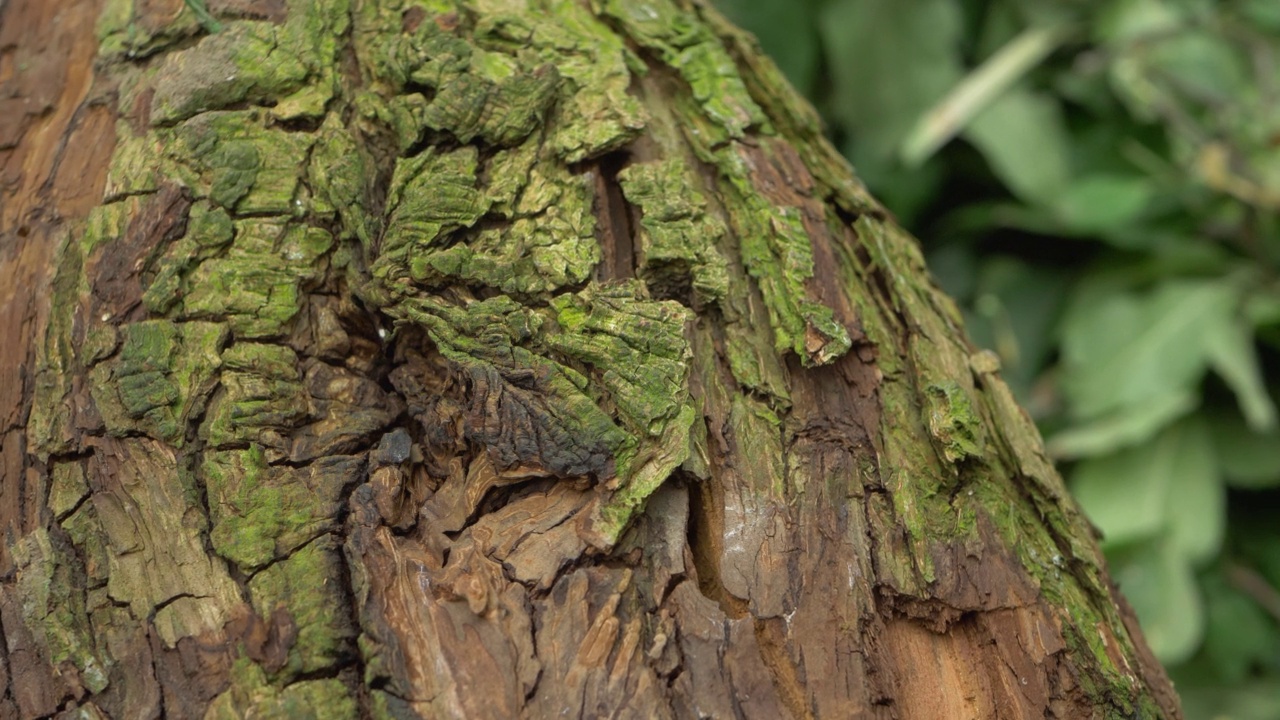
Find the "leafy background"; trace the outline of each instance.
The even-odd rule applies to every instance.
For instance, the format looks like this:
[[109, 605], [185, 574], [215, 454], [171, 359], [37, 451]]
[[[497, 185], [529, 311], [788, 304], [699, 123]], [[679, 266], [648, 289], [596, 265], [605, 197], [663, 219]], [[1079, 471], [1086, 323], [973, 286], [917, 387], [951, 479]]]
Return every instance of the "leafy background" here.
[[875, 194], [923, 241], [936, 278], [963, 305], [974, 340], [1002, 356], [1006, 378], [1037, 421], [1078, 498], [1102, 533], [1113, 573], [1137, 611], [1151, 645], [1175, 679], [1189, 718], [1280, 719], [1280, 433], [1275, 402], [1280, 363], [1280, 2], [1270, 0], [715, 0], [725, 13], [758, 36], [762, 46], [823, 112], [833, 137]]

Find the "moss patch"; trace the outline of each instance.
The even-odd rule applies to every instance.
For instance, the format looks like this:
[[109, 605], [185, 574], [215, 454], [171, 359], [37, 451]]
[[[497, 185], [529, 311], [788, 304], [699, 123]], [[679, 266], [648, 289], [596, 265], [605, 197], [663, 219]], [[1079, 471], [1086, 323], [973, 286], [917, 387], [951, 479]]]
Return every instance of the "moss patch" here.
[[86, 688], [95, 693], [104, 690], [108, 684], [108, 668], [96, 649], [84, 603], [84, 578], [79, 573], [79, 564], [72, 549], [49, 535], [48, 530], [40, 529], [16, 542], [12, 549], [17, 578], [16, 589], [24, 626], [33, 634], [44, 661], [56, 669], [65, 662], [74, 666]]
[[206, 720], [241, 720], [246, 717], [264, 720], [291, 720], [304, 718], [310, 720], [343, 720], [359, 718], [359, 709], [356, 699], [339, 679], [308, 680], [281, 686], [271, 683], [263, 669], [246, 658], [241, 658], [232, 666], [230, 687], [212, 701], [204, 716]]
[[637, 273], [651, 288], [673, 290], [688, 286], [705, 302], [720, 301], [728, 293], [729, 283], [726, 261], [716, 247], [725, 232], [724, 224], [706, 212], [706, 200], [696, 187], [686, 163], [675, 158], [662, 161], [632, 165], [619, 173], [620, 187], [628, 200], [642, 209], [640, 230], [637, 234], [639, 267]]
[[116, 358], [99, 364], [90, 373], [91, 391], [108, 432], [118, 437], [139, 431], [181, 447], [188, 420], [202, 407], [205, 394], [211, 389], [213, 376], [221, 365], [219, 350], [226, 340], [226, 327], [218, 323], [198, 322], [178, 323], [162, 320], [152, 320], [127, 325], [121, 328], [121, 348]]
[[315, 137], [312, 133], [290, 132], [268, 127], [268, 118], [262, 111], [208, 111], [170, 128], [154, 132], [176, 166], [179, 177], [199, 195], [232, 212], [243, 214], [290, 214], [305, 208], [305, 201], [299, 196], [300, 178]]
[[736, 65], [722, 44], [696, 16], [682, 10], [668, 0], [607, 0], [602, 3], [604, 12], [619, 22], [630, 37], [643, 45], [656, 51], [664, 62], [676, 70], [688, 85], [701, 110], [723, 131], [725, 139], [742, 137], [746, 129], [765, 120], [763, 113], [747, 91]]
[[212, 447], [223, 447], [258, 442], [284, 448], [283, 434], [308, 415], [307, 399], [299, 376], [297, 355], [290, 349], [283, 346], [253, 343], [237, 343], [224, 352], [223, 359], [227, 367], [222, 376], [222, 390], [212, 401], [206, 418], [200, 429], [201, 434]]
[[294, 677], [333, 666], [354, 650], [352, 643], [356, 633], [352, 626], [344, 595], [345, 591], [335, 579], [343, 576], [341, 545], [330, 535], [325, 535], [297, 550], [283, 561], [274, 564], [258, 573], [248, 584], [254, 608], [260, 617], [270, 617], [279, 608], [285, 608], [298, 631], [297, 639], [290, 649], [284, 667], [276, 674], [282, 677]]
[[338, 456], [321, 460], [302, 468], [268, 466], [264, 449], [256, 444], [246, 449], [207, 453], [201, 468], [207, 488], [212, 527], [210, 538], [215, 550], [247, 572], [285, 556], [324, 533], [336, 530], [343, 489], [356, 482], [362, 464], [358, 458]]

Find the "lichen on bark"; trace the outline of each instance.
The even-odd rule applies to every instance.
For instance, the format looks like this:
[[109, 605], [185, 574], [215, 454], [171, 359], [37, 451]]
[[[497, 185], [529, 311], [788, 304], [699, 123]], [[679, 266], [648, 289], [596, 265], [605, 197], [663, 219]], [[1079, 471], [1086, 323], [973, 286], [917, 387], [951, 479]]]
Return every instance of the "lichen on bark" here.
[[[12, 544], [16, 582], [0, 587], [5, 640], [38, 660], [39, 689], [14, 700], [30, 716], [81, 706], [131, 717], [543, 717], [731, 715], [749, 717], [931, 716], [913, 685], [956, 684], [955, 705], [982, 715], [1156, 713], [1155, 671], [1123, 623], [1092, 538], [988, 357], [970, 352], [956, 310], [930, 283], [914, 242], [886, 218], [821, 133], [820, 122], [746, 37], [697, 0], [207, 0], [109, 0], [98, 24], [100, 70], [118, 113], [99, 206], [59, 246], [26, 441], [43, 524]], [[1005, 642], [1024, 628], [1035, 642]]]

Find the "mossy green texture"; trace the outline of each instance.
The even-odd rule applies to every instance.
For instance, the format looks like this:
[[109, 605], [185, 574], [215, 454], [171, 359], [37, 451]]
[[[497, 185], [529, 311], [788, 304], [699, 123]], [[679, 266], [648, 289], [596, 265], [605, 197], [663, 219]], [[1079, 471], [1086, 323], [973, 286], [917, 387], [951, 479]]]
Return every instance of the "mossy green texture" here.
[[321, 679], [296, 682], [282, 687], [272, 683], [263, 669], [247, 658], [240, 658], [232, 666], [230, 687], [214, 699], [204, 714], [205, 720], [319, 720], [353, 720], [359, 717], [359, 705], [345, 685], [339, 679]]
[[16, 592], [24, 625], [34, 635], [44, 660], [56, 669], [63, 663], [71, 663], [80, 674], [80, 681], [92, 692], [100, 692], [108, 686], [108, 666], [96, 649], [84, 601], [84, 580], [73, 550], [63, 542], [52, 538], [46, 529], [39, 528], [12, 545], [13, 560], [16, 571]]
[[78, 239], [81, 251], [87, 256], [102, 246], [120, 239], [124, 235], [129, 218], [141, 213], [142, 197], [132, 196], [91, 209], [86, 218], [84, 228]]
[[340, 456], [324, 459], [302, 469], [268, 465], [263, 446], [253, 444], [248, 449], [207, 452], [200, 469], [206, 486], [211, 522], [210, 540], [215, 550], [244, 571], [250, 572], [290, 553], [322, 534], [337, 529], [336, 516], [340, 507], [342, 490], [356, 481], [359, 468], [357, 459]]
[[1093, 659], [1091, 673], [1080, 680], [1095, 698], [1106, 699], [1129, 716], [1156, 717], [1149, 693], [1134, 698], [1135, 679], [1130, 666], [1115, 659], [1117, 647], [1126, 659], [1136, 652], [1111, 597], [1111, 588], [1090, 539], [1092, 528], [1063, 485], [1062, 480], [1043, 451], [1043, 442], [1035, 425], [1017, 403], [1007, 385], [996, 376], [989, 360], [980, 354], [970, 361], [974, 372], [986, 389], [975, 408], [984, 414], [986, 427], [997, 428], [1009, 452], [1007, 473], [1015, 474], [1021, 487], [992, 482], [972, 487], [995, 520], [998, 531], [1037, 581], [1046, 599], [1064, 614], [1063, 630], [1069, 653]]
[[[418, 127], [447, 132], [466, 143], [476, 139], [493, 146], [514, 146], [542, 124], [552, 129], [547, 145], [567, 162], [576, 162], [608, 152], [634, 138], [646, 120], [638, 102], [628, 92], [632, 69], [637, 63], [622, 39], [574, 0], [542, 0], [537, 11], [480, 2], [464, 9], [454, 2], [418, 3], [391, 2], [363, 4], [357, 12], [355, 46], [363, 64], [370, 68], [384, 96], [410, 98], [423, 89], [433, 94], [425, 103], [395, 99], [386, 102], [390, 115], [420, 113]], [[403, 21], [403, 11], [412, 5], [426, 10], [429, 16], [410, 29]], [[469, 21], [459, 22], [455, 13], [465, 14]]]
[[226, 24], [221, 31], [204, 37], [192, 47], [166, 55], [158, 70], [151, 107], [151, 123], [158, 125], [169, 125], [206, 111], [223, 109], [244, 102], [258, 103], [286, 98], [311, 83], [312, 114], [323, 115], [324, 104], [333, 93], [336, 80], [334, 66], [338, 40], [347, 29], [350, 8], [345, 0], [290, 0], [285, 22], [279, 25], [260, 21], [237, 21]]
[[[508, 293], [533, 294], [579, 284], [589, 278], [600, 258], [592, 204], [592, 192], [585, 180], [556, 163], [532, 168], [532, 156], [526, 163], [517, 151], [502, 155], [488, 167], [489, 184], [501, 188], [496, 195], [478, 184], [477, 154], [473, 146], [440, 155], [431, 151], [398, 163], [388, 200], [389, 213], [382, 251], [374, 265], [373, 276], [386, 280], [408, 277], [427, 287], [458, 283], [489, 285]], [[511, 218], [506, 222], [496, 222], [481, 230], [468, 230], [486, 215]], [[493, 209], [494, 201], [505, 201], [505, 208]]]
[[927, 426], [944, 459], [952, 463], [971, 457], [977, 458], [983, 456], [985, 443], [980, 419], [974, 412], [968, 393], [953, 380], [939, 384], [929, 384], [924, 389], [924, 410]]
[[235, 241], [225, 253], [204, 261], [185, 273], [185, 293], [180, 312], [181, 316], [195, 318], [224, 318], [237, 338], [268, 338], [281, 336], [301, 307], [304, 283], [318, 279], [323, 270], [322, 259], [333, 246], [333, 238], [327, 231], [283, 218], [266, 218], [235, 221]]
[[630, 37], [640, 44], [656, 51], [664, 62], [674, 68], [688, 84], [693, 97], [704, 113], [720, 127], [729, 138], [743, 137], [746, 130], [765, 121], [763, 112], [750, 96], [734, 62], [721, 42], [697, 16], [683, 10], [669, 0], [605, 0], [601, 4], [604, 12], [618, 21]]
[[751, 458], [751, 462], [739, 469], [744, 478], [744, 484], [760, 496], [784, 498], [789, 490], [785, 487], [784, 454], [782, 420], [767, 404], [745, 395], [736, 395], [732, 398], [728, 416], [729, 434], [738, 445], [743, 456]]
[[222, 32], [204, 37], [193, 47], [166, 55], [159, 69], [151, 107], [151, 122], [156, 125], [169, 125], [209, 110], [219, 110], [241, 102], [260, 102], [282, 96], [299, 89], [307, 77], [307, 68], [291, 56], [282, 62], [278, 50], [276, 25], [268, 22], [243, 21], [228, 25]]
[[285, 559], [270, 566], [255, 575], [248, 585], [254, 609], [260, 617], [270, 618], [279, 607], [286, 610], [298, 632], [296, 640], [290, 648], [285, 665], [273, 675], [291, 678], [325, 669], [339, 663], [353, 647], [355, 633], [346, 604], [345, 590], [337, 580], [344, 574], [341, 543], [331, 535], [325, 535], [295, 551]]
[[[425, 327], [443, 355], [484, 383], [485, 392], [501, 396], [505, 414], [472, 431], [474, 439], [489, 444], [499, 468], [538, 463], [561, 475], [594, 474], [613, 488], [596, 529], [605, 545], [614, 542], [643, 502], [689, 454], [689, 434], [696, 415], [690, 400], [687, 381], [690, 352], [683, 334], [690, 312], [674, 301], [650, 301], [640, 283], [607, 286], [591, 285], [580, 293], [556, 295], [547, 311], [530, 310], [504, 295], [460, 308], [421, 297], [403, 299], [389, 310]], [[524, 434], [544, 439], [532, 444], [518, 436]]]
[[201, 197], [207, 197], [217, 205], [239, 214], [292, 214], [306, 209], [308, 203], [300, 182], [309, 153], [317, 138], [313, 133], [293, 132], [271, 127], [269, 114], [262, 110], [206, 111], [170, 128], [153, 131], [176, 168], [174, 172]]
[[[772, 162], [777, 143], [763, 110], [755, 103], [732, 56], [703, 19], [667, 0], [609, 1], [602, 3], [602, 11], [616, 19], [633, 39], [656, 53], [661, 60], [682, 76], [690, 88], [688, 95], [679, 94], [669, 102], [678, 115], [681, 135], [702, 161], [714, 166], [721, 176], [720, 191], [741, 260], [762, 293], [774, 333], [774, 347], [779, 352], [794, 352], [805, 365], [826, 365], [847, 352], [852, 342], [831, 308], [809, 297], [806, 285], [813, 277], [813, 252], [800, 209], [777, 197], [777, 190], [760, 181], [756, 162]], [[746, 378], [760, 380], [753, 371], [742, 352], [735, 352]], [[760, 131], [750, 149], [735, 140], [744, 137], [748, 128]]]
[[573, 163], [614, 150], [636, 137], [647, 121], [647, 115], [629, 91], [632, 73], [644, 65], [626, 46], [626, 41], [589, 12], [583, 4], [569, 0], [547, 0], [542, 22], [530, 23], [528, 15], [518, 19], [498, 17], [491, 19], [491, 35], [481, 34], [481, 39], [520, 43], [526, 39], [540, 49], [542, 58], [554, 63], [565, 78], [567, 90], [551, 123], [555, 130], [550, 139], [551, 147], [567, 162]]
[[[466, 144], [477, 138], [490, 145], [509, 146], [520, 142], [541, 125], [545, 113], [556, 97], [561, 78], [554, 65], [544, 64], [530, 71], [523, 70], [512, 60], [500, 54], [473, 50], [464, 43], [470, 62], [458, 62], [456, 72], [442, 75], [427, 82], [436, 90], [433, 98], [423, 109], [421, 126], [438, 131], [447, 131]], [[416, 72], [410, 78], [416, 81], [423, 81], [422, 73]], [[434, 22], [423, 26], [435, 27]]]
[[90, 586], [99, 587], [106, 583], [109, 567], [109, 552], [104, 530], [93, 501], [82, 504], [59, 523], [77, 549]]
[[564, 95], [550, 124], [554, 131], [549, 144], [567, 162], [573, 163], [614, 150], [636, 137], [647, 121], [647, 115], [629, 91], [633, 71], [642, 65], [626, 46], [626, 42], [592, 14], [583, 4], [572, 0], [546, 0], [541, 22], [532, 21], [528, 14], [518, 17], [496, 15], [489, 18], [478, 38], [483, 42], [497, 42], [517, 45], [526, 41], [538, 48], [542, 59], [554, 63], [566, 81]]
[[351, 133], [336, 113], [329, 113], [320, 126], [307, 169], [308, 178], [314, 194], [311, 211], [324, 219], [336, 213], [346, 235], [356, 239], [365, 247], [370, 247], [377, 230], [377, 222], [368, 208], [371, 204], [372, 184], [376, 174], [372, 161], [363, 145], [357, 145]]
[[730, 334], [725, 341], [725, 350], [731, 373], [736, 381], [745, 388], [756, 390], [771, 396], [786, 398], [788, 393], [786, 380], [780, 365], [775, 361], [776, 353], [773, 352], [771, 342], [773, 338], [772, 331], [764, 339], [766, 351], [762, 352], [756, 338], [746, 332], [744, 328], [741, 332]]
[[580, 293], [559, 295], [551, 301], [560, 331], [546, 333], [543, 343], [565, 356], [590, 365], [629, 436], [615, 456], [618, 487], [602, 510], [603, 523], [597, 528], [610, 543], [615, 542], [644, 502], [670, 474], [690, 456], [690, 429], [697, 415], [689, 395], [688, 380], [691, 351], [683, 332], [692, 312], [674, 301], [649, 301], [641, 283], [606, 286], [592, 285]]
[[[474, 439], [492, 444], [491, 453], [498, 452], [495, 463], [499, 470], [524, 464], [541, 465], [556, 474], [568, 476], [609, 473], [608, 464], [630, 437], [590, 396], [588, 377], [537, 352], [537, 339], [547, 318], [505, 295], [459, 307], [424, 298], [404, 299], [390, 311], [404, 314], [404, 318], [422, 325], [445, 357], [488, 387], [488, 392], [509, 402], [502, 415], [486, 420], [486, 426], [472, 430]], [[527, 440], [520, 435], [533, 433]]]
[[[457, 244], [417, 258], [411, 269], [413, 278], [428, 285], [443, 284], [448, 280], [487, 285], [508, 293], [531, 294], [549, 291], [581, 283], [589, 277], [599, 260], [599, 246], [592, 233], [594, 219], [585, 212], [566, 219], [559, 211], [553, 210], [543, 217], [517, 219], [504, 229], [480, 231], [473, 242]], [[572, 212], [582, 206], [570, 205], [567, 211]]]
[[308, 414], [307, 398], [301, 384], [296, 353], [286, 346], [240, 342], [229, 347], [222, 357], [226, 367], [221, 376], [222, 389], [211, 402], [200, 432], [211, 447], [220, 448], [241, 445], [252, 442], [266, 442], [275, 446], [282, 446], [281, 432], [291, 428]]
[[679, 413], [687, 395], [686, 383], [690, 351], [682, 330], [693, 313], [674, 301], [652, 301], [647, 298], [640, 283], [614, 285], [593, 285], [580, 293], [559, 295], [550, 301], [560, 332], [548, 332], [543, 339], [545, 345], [567, 357], [589, 364], [596, 369], [600, 383], [618, 410], [619, 418], [634, 435], [641, 437], [660, 434], [668, 421]]
[[[104, 190], [104, 202], [112, 203], [127, 197], [154, 192], [158, 189], [170, 170], [162, 152], [165, 140], [154, 133], [145, 133], [140, 136], [134, 135], [127, 121], [121, 120], [117, 122], [117, 135], [116, 148], [109, 165]], [[91, 223], [93, 213], [104, 212], [123, 215], [123, 209], [115, 205], [108, 204], [91, 211]]]
[[[744, 146], [734, 145], [716, 152], [716, 162], [725, 180], [726, 207], [730, 209], [730, 223], [739, 239], [739, 248], [744, 266], [760, 288], [775, 336], [775, 348], [780, 352], [792, 351], [807, 365], [824, 365], [843, 355], [852, 345], [846, 329], [836, 320], [832, 309], [809, 298], [806, 284], [813, 277], [814, 265], [812, 245], [799, 208], [778, 204], [769, 198], [756, 179], [752, 164], [760, 160], [751, 157]], [[760, 144], [766, 160], [775, 141], [765, 138]]]
[[637, 275], [651, 287], [675, 287], [690, 286], [705, 303], [723, 300], [729, 289], [727, 262], [716, 247], [727, 230], [718, 218], [706, 212], [706, 200], [696, 187], [687, 164], [677, 157], [665, 160], [631, 165], [617, 175], [627, 200], [642, 210], [639, 230], [636, 234], [638, 263]]
[[741, 76], [749, 93], [769, 119], [762, 129], [764, 133], [785, 138], [799, 153], [821, 190], [820, 195], [851, 216], [868, 215], [884, 216], [884, 211], [857, 177], [848, 161], [826, 137], [821, 118], [811, 103], [791, 85], [773, 60], [762, 52], [756, 37], [732, 24], [710, 4], [700, 4], [697, 8], [698, 16], [724, 42], [739, 65]]
[[[886, 378], [880, 387], [883, 450], [879, 458], [881, 479], [892, 498], [892, 510], [871, 508], [871, 513], [884, 527], [906, 526], [909, 544], [897, 548], [891, 542], [879, 545], [877, 561], [901, 593], [927, 593], [924, 583], [934, 579], [930, 545], [972, 541], [978, 514], [990, 521], [1003, 544], [1015, 553], [1046, 599], [1062, 615], [1060, 625], [1070, 656], [1082, 658], [1080, 684], [1099, 707], [1112, 707], [1128, 718], [1136, 707], [1152, 708], [1149, 693], [1134, 693], [1139, 684], [1131, 669], [1116, 664], [1117, 651], [1130, 658], [1135, 651], [1113, 602], [1087, 525], [1046, 456], [1038, 432], [995, 372], [999, 368], [986, 354], [970, 355], [961, 342], [960, 318], [952, 303], [928, 282], [919, 248], [903, 230], [864, 217], [854, 224], [871, 265], [849, 273], [851, 283], [871, 283], [873, 271], [890, 285], [889, 306], [860, 302], [860, 318], [867, 335], [882, 351], [876, 361]], [[910, 330], [904, 345], [895, 323], [905, 323]], [[845, 256], [846, 267], [857, 267], [861, 262]], [[902, 347], [902, 354], [883, 352], [883, 348]], [[932, 438], [931, 445], [920, 445], [921, 436]]]
[[488, 202], [478, 186], [477, 175], [478, 151], [473, 145], [453, 151], [441, 152], [431, 148], [418, 156], [397, 162], [388, 193], [386, 228], [379, 254], [372, 270], [374, 277], [381, 280], [390, 280], [406, 276], [412, 267], [422, 265], [422, 257], [440, 249], [439, 242], [447, 233], [474, 225], [488, 211]]
[[89, 493], [89, 488], [82, 463], [77, 460], [54, 463], [50, 469], [51, 478], [48, 505], [54, 516], [60, 518], [74, 509]]
[[[559, 164], [538, 164], [526, 169], [517, 191], [521, 198], [508, 209], [493, 209], [493, 202], [506, 199], [506, 193], [495, 194], [486, 187], [480, 189], [491, 218], [507, 214], [510, 221], [473, 232], [457, 233], [464, 237], [449, 245], [420, 252], [407, 262], [411, 278], [428, 285], [460, 281], [494, 287], [505, 292], [526, 295], [557, 290], [587, 281], [600, 259], [600, 248], [595, 236], [595, 216], [591, 207], [591, 191], [583, 178], [570, 173]], [[489, 182], [508, 182], [510, 169], [498, 166], [499, 174]], [[398, 227], [394, 216], [387, 228]], [[503, 155], [500, 160], [511, 161], [511, 155]]]
[[139, 59], [150, 55], [185, 38], [193, 36], [200, 31], [199, 17], [188, 7], [182, 7], [178, 13], [164, 21], [155, 24], [154, 12], [147, 18], [153, 22], [145, 22], [147, 0], [107, 0], [99, 16], [97, 27], [100, 57], [123, 56], [132, 59]]
[[202, 407], [205, 395], [212, 387], [213, 374], [222, 366], [219, 351], [226, 339], [227, 327], [219, 323], [199, 322], [176, 323], [165, 320], [149, 320], [122, 326], [119, 355], [95, 366], [90, 373], [91, 392], [108, 433], [119, 436], [140, 432], [168, 442], [177, 447], [182, 445], [189, 420]]
[[[870, 264], [845, 274], [850, 284], [865, 286], [876, 283], [875, 272], [890, 285], [889, 307], [859, 296], [859, 319], [868, 338], [880, 349], [876, 362], [884, 377], [880, 388], [882, 450], [878, 459], [882, 483], [890, 492], [891, 512], [883, 521], [899, 524], [907, 530], [906, 545], [883, 544], [878, 558], [901, 592], [921, 595], [935, 578], [932, 547], [941, 543], [966, 542], [976, 539], [975, 513], [988, 511], [968, 501], [972, 497], [957, 489], [989, 483], [993, 474], [981, 417], [973, 407], [973, 380], [958, 318], [939, 310], [941, 296], [927, 283], [924, 262], [914, 241], [903, 233], [867, 216], [854, 223]], [[846, 266], [863, 265], [845, 255]]]
[[186, 231], [183, 236], [169, 246], [153, 266], [153, 273], [143, 295], [143, 302], [152, 313], [163, 314], [170, 310], [184, 294], [183, 280], [192, 268], [215, 255], [232, 242], [233, 228], [231, 217], [222, 209], [210, 207], [206, 201], [194, 203], [189, 212]]
[[55, 252], [56, 264], [49, 294], [50, 307], [68, 310], [50, 313], [45, 337], [36, 343], [33, 396], [26, 429], [29, 452], [46, 461], [51, 454], [71, 450], [71, 405], [64, 400], [72, 393], [72, 376], [78, 369], [77, 350], [73, 338], [74, 314], [71, 310], [87, 290], [83, 274], [84, 253], [78, 238], [68, 232], [60, 237]]

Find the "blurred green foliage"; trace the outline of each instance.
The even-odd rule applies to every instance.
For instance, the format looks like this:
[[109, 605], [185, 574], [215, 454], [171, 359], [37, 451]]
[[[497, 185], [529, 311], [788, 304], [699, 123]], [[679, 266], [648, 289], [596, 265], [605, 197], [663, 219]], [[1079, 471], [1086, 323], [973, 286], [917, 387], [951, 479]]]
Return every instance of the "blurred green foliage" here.
[[730, 17], [757, 35], [763, 48], [822, 111], [834, 138], [872, 190], [923, 242], [938, 281], [964, 305], [973, 340], [998, 352], [1007, 378], [1040, 426], [1079, 500], [1103, 533], [1113, 573], [1141, 619], [1150, 644], [1176, 680], [1189, 718], [1280, 719], [1280, 431], [1274, 399], [1280, 376], [1280, 0], [715, 0]]

